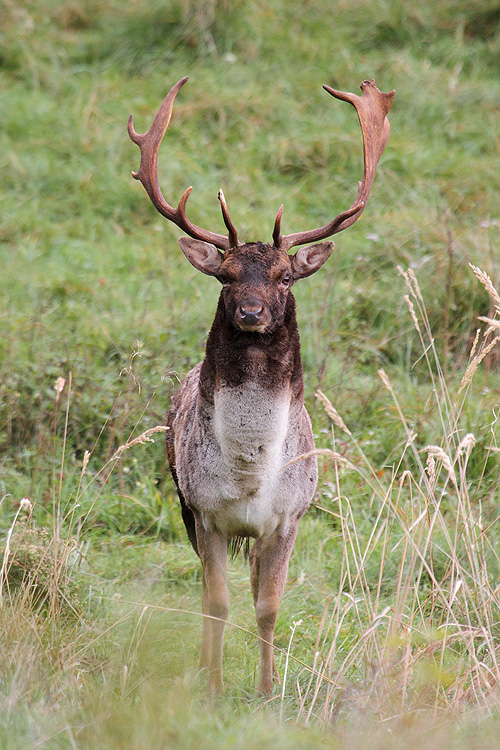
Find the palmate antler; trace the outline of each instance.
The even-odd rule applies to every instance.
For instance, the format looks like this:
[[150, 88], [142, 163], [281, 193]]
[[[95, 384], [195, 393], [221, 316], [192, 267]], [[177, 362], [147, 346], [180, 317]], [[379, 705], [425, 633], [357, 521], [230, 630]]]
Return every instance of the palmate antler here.
[[394, 100], [395, 92], [381, 93], [373, 81], [365, 81], [361, 84], [362, 96], [350, 93], [338, 91], [326, 85], [322, 87], [334, 97], [351, 103], [356, 108], [362, 131], [364, 150], [364, 172], [363, 179], [360, 183], [356, 199], [348, 210], [340, 214], [328, 224], [316, 229], [284, 236], [280, 236], [280, 229], [282, 206], [278, 213], [273, 234], [274, 243], [285, 251], [292, 247], [318, 241], [331, 236], [351, 226], [360, 216], [366, 206], [374, 179], [377, 165], [389, 138], [390, 126], [387, 116]]
[[[372, 79], [361, 84], [362, 96], [339, 91], [324, 85], [325, 90], [333, 96], [352, 104], [356, 109], [362, 130], [364, 153], [364, 175], [359, 187], [357, 196], [351, 207], [337, 216], [329, 223], [317, 229], [281, 236], [281, 222], [283, 206], [281, 206], [275, 221], [273, 236], [274, 246], [287, 252], [292, 247], [322, 240], [348, 228], [358, 219], [366, 206], [375, 175], [376, 167], [388, 140], [390, 127], [387, 115], [393, 103], [395, 92], [381, 93]], [[139, 171], [132, 176], [141, 181], [153, 204], [158, 211], [193, 238], [208, 242], [226, 253], [238, 245], [237, 232], [230, 218], [223, 192], [219, 193], [223, 217], [228, 233], [228, 237], [202, 229], [189, 221], [186, 214], [186, 202], [193, 188], [188, 188], [181, 197], [178, 207], [174, 209], [164, 198], [159, 187], [157, 165], [159, 147], [169, 124], [175, 97], [189, 77], [185, 77], [172, 87], [160, 107], [148, 132], [143, 135], [137, 134], [133, 127], [132, 114], [128, 123], [129, 137], [141, 148], [141, 162]]]
[[133, 126], [133, 116], [129, 115], [128, 132], [131, 140], [139, 146], [141, 151], [141, 162], [138, 172], [132, 172], [133, 177], [141, 181], [154, 206], [161, 214], [174, 223], [191, 237], [210, 243], [222, 250], [227, 251], [238, 244], [236, 229], [231, 222], [222, 189], [219, 193], [223, 216], [228, 232], [228, 237], [200, 228], [188, 220], [185, 207], [193, 187], [188, 187], [181, 197], [177, 208], [173, 208], [165, 199], [159, 186], [157, 165], [159, 148], [169, 124], [175, 98], [179, 90], [188, 80], [187, 75], [173, 86], [162, 103], [148, 132], [142, 135], [137, 133]]

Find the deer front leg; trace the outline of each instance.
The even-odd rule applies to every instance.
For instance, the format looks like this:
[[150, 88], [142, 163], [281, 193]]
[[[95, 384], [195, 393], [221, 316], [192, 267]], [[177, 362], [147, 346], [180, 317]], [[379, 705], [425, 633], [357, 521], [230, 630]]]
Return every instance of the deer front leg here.
[[202, 609], [204, 616], [203, 624], [202, 643], [200, 654], [200, 668], [208, 670], [209, 680], [209, 690], [212, 695], [223, 692], [222, 664], [224, 631], [229, 609], [229, 596], [227, 584], [227, 541], [214, 531], [206, 530], [201, 522], [197, 518], [196, 523], [196, 533], [199, 553], [203, 568], [203, 580]]
[[257, 623], [260, 640], [260, 676], [258, 690], [263, 696], [272, 692], [273, 676], [276, 672], [273, 649], [274, 631], [280, 602], [287, 578], [289, 558], [295, 541], [297, 530], [297, 522], [288, 529], [286, 536], [282, 536], [277, 532], [267, 539], [262, 538], [256, 541], [251, 551], [251, 582], [255, 605]]

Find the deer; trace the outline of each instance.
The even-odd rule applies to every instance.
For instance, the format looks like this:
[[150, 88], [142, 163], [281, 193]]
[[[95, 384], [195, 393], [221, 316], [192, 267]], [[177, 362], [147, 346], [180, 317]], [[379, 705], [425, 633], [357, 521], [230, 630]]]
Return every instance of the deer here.
[[157, 211], [189, 236], [178, 239], [181, 251], [196, 270], [216, 279], [222, 286], [203, 361], [188, 372], [173, 396], [167, 420], [167, 459], [177, 489], [187, 536], [202, 565], [202, 639], [198, 666], [207, 673], [209, 691], [213, 696], [224, 691], [222, 666], [224, 633], [229, 611], [227, 572], [228, 552], [247, 544], [251, 585], [259, 638], [260, 658], [258, 692], [265, 696], [272, 692], [274, 679], [278, 679], [274, 656], [274, 631], [299, 521], [313, 501], [318, 479], [317, 457], [310, 419], [304, 403], [304, 382], [295, 302], [291, 286], [318, 271], [333, 253], [334, 242], [323, 240], [350, 227], [360, 217], [368, 201], [377, 165], [389, 138], [390, 127], [387, 116], [396, 92], [381, 93], [373, 80], [361, 83], [361, 95], [338, 91], [326, 85], [322, 87], [332, 96], [355, 106], [363, 138], [364, 170], [353, 205], [322, 227], [286, 235], [281, 234], [283, 205], [278, 209], [271, 242], [240, 242], [221, 188], [218, 196], [227, 233], [220, 234], [201, 228], [188, 219], [186, 205], [193, 187], [186, 188], [176, 208], [168, 203], [160, 189], [158, 175], [158, 151], [170, 121], [175, 98], [188, 79], [186, 75], [171, 88], [160, 107], [149, 130], [142, 135], [135, 132], [132, 114], [127, 125], [130, 139], [141, 148], [140, 168], [131, 175], [141, 182]]

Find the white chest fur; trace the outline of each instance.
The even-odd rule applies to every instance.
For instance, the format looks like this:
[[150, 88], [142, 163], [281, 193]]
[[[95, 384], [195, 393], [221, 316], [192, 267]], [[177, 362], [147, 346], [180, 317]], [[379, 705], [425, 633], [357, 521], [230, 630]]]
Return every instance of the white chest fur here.
[[222, 491], [225, 501], [219, 517], [215, 522], [227, 536], [233, 534], [259, 536], [273, 531], [282, 522], [279, 499], [281, 481], [280, 472], [287, 459], [285, 446], [289, 425], [290, 399], [289, 393], [271, 394], [256, 383], [247, 383], [241, 387], [223, 388], [216, 392], [214, 400], [214, 416], [213, 423], [214, 435], [220, 450]]
[[286, 532], [290, 518], [302, 515], [310, 504], [317, 481], [316, 458], [297, 462], [283, 469], [289, 461], [313, 449], [314, 444], [309, 417], [302, 403], [292, 400], [288, 389], [274, 394], [254, 381], [237, 387], [223, 387], [216, 390], [213, 403], [204, 402], [198, 387], [200, 369], [198, 365], [189, 373], [178, 392], [174, 425], [177, 475], [180, 489], [190, 506], [206, 524], [215, 528], [228, 539], [237, 536], [257, 537]]
[[230, 388], [222, 388], [216, 392], [214, 400], [214, 433], [224, 459], [231, 470], [254, 476], [256, 480], [262, 480], [274, 475], [281, 468], [280, 459], [288, 427], [290, 406], [290, 397], [288, 391], [274, 395], [265, 390], [256, 383], [248, 383], [243, 386]]

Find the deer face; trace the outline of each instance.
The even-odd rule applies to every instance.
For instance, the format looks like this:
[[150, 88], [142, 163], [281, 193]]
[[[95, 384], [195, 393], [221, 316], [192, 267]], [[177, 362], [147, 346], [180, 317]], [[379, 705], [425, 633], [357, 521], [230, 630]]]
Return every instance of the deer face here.
[[249, 244], [234, 250], [222, 263], [217, 277], [223, 286], [222, 297], [228, 319], [234, 327], [244, 331], [263, 333], [273, 331], [283, 320], [286, 302], [292, 282], [292, 271], [290, 261], [286, 253], [280, 252], [271, 246], [261, 243]]
[[228, 320], [234, 327], [243, 331], [261, 333], [270, 333], [283, 323], [287, 298], [293, 282], [316, 271], [328, 258], [334, 247], [333, 243], [329, 242], [300, 249], [293, 257], [275, 246], [258, 242], [240, 245], [223, 255], [214, 245], [189, 238], [181, 238], [179, 242], [181, 249], [191, 263], [199, 270], [206, 274], [216, 277], [222, 284], [222, 296]]

